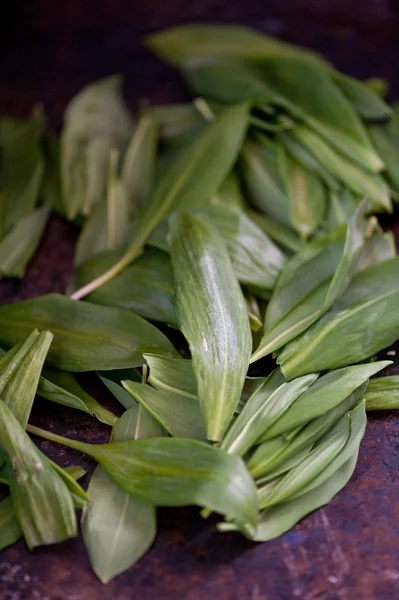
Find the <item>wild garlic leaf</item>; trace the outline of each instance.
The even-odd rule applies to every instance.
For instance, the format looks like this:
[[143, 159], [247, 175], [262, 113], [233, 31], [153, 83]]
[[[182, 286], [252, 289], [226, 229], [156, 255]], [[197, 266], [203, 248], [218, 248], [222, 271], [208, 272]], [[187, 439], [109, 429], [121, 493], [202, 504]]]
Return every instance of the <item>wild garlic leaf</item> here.
[[289, 228], [266, 216], [249, 209], [248, 213], [252, 221], [256, 223], [276, 244], [289, 254], [294, 254], [300, 251], [303, 245], [303, 241]]
[[39, 198], [39, 193], [43, 175], [44, 165], [40, 144], [44, 126], [43, 117], [40, 111], [34, 110], [32, 117], [25, 120], [10, 119], [4, 118], [0, 120], [0, 151], [1, 155], [0, 178], [0, 232], [2, 237], [10, 232], [28, 213], [32, 213], [36, 206]]
[[368, 132], [375, 147], [384, 162], [385, 166], [387, 179], [395, 191], [399, 192], [399, 147], [394, 143], [389, 134], [389, 126], [380, 125], [369, 125]]
[[[290, 342], [278, 355], [277, 361], [288, 380], [315, 370], [333, 369], [360, 362], [368, 358], [397, 341], [399, 334], [399, 323], [396, 299], [397, 286], [399, 282], [399, 259], [394, 258], [367, 268], [356, 274], [346, 291], [331, 307], [328, 312], [298, 337]], [[340, 340], [338, 344], [333, 340]]]
[[155, 168], [157, 156], [158, 127], [152, 111], [147, 111], [141, 116], [130, 141], [123, 161], [121, 178], [125, 189], [127, 198], [129, 205], [129, 212], [131, 217], [136, 218], [142, 211], [154, 185], [155, 173]]
[[135, 405], [125, 411], [112, 430], [112, 441], [119, 441], [133, 439], [154, 438], [167, 437], [166, 431], [163, 428], [144, 408], [135, 402]]
[[152, 106], [146, 110], [154, 120], [159, 130], [159, 135], [163, 143], [165, 143], [170, 147], [179, 147], [185, 143], [202, 129], [204, 128], [204, 119], [192, 103], [178, 104]]
[[54, 331], [54, 339], [48, 354], [47, 361], [54, 368], [73, 372], [133, 367], [144, 363], [143, 352], [153, 352], [173, 356], [177, 354], [169, 340], [152, 325], [136, 315], [122, 309], [104, 307], [85, 302], [76, 302], [57, 293], [0, 307], [0, 342], [8, 347], [17, 343], [35, 328]]
[[[103, 383], [111, 393], [126, 410], [138, 404], [136, 402], [122, 386], [122, 381], [126, 379], [132, 380], [140, 383], [142, 382], [142, 378], [136, 368], [132, 368], [130, 369], [126, 369], [106, 371], [99, 372], [97, 373]], [[117, 426], [117, 422], [114, 426]]]
[[392, 212], [392, 207], [388, 185], [381, 176], [375, 173], [370, 173], [362, 169], [358, 166], [339, 153], [327, 143], [320, 136], [305, 125], [299, 125], [291, 131], [292, 136], [300, 143], [304, 145], [314, 156], [324, 164], [328, 166], [330, 173], [357, 194], [362, 197], [365, 197], [371, 201], [375, 210], [380, 211]]
[[72, 220], [80, 213], [88, 216], [95, 204], [103, 199], [106, 193], [107, 171], [110, 153], [113, 148], [125, 150], [131, 134], [133, 125], [131, 117], [121, 95], [121, 78], [117, 75], [87, 85], [71, 100], [65, 112], [63, 130], [61, 136], [61, 176], [63, 196], [67, 217]]
[[7, 406], [0, 399], [0, 446], [6, 458], [12, 503], [17, 520], [23, 532], [27, 544], [30, 549], [38, 545], [55, 543], [77, 535], [77, 529], [76, 520], [72, 497], [62, 478], [55, 471], [47, 458], [36, 447]]
[[256, 392], [248, 399], [241, 412], [223, 440], [221, 447], [231, 453], [244, 455], [266, 432], [314, 382], [319, 374], [310, 375], [297, 379], [293, 382], [283, 383], [280, 371], [276, 370]]
[[254, 528], [257, 522], [257, 501], [254, 483], [241, 459], [203, 442], [178, 438], [158, 438], [119, 442], [100, 445], [88, 444], [60, 436], [29, 425], [30, 432], [86, 453], [96, 459], [118, 485], [137, 498], [157, 506], [172, 506], [197, 505], [228, 516], [239, 523], [247, 523]]
[[204, 423], [199, 404], [198, 399], [178, 393], [164, 390], [157, 390], [148, 385], [139, 384], [129, 381], [124, 381], [123, 386], [143, 408], [153, 416], [170, 435], [177, 437], [196, 439], [206, 441], [206, 435]]
[[324, 411], [321, 415], [309, 421], [294, 437], [289, 439], [283, 434], [267, 440], [258, 445], [254, 452], [248, 460], [247, 465], [252, 476], [256, 479], [274, 478], [280, 474], [282, 465], [284, 465], [293, 457], [297, 456], [304, 448], [306, 449], [311, 446], [327, 432], [346, 412], [352, 408], [354, 404], [363, 398], [369, 381], [367, 380], [357, 388], [344, 400], [328, 410]]
[[107, 205], [105, 201], [99, 201], [94, 206], [84, 224], [80, 233], [75, 247], [74, 264], [75, 269], [87, 261], [107, 250]]
[[15, 543], [23, 536], [21, 528], [15, 516], [14, 508], [12, 502], [11, 495], [0, 501], [0, 551]]
[[26, 339], [14, 347], [0, 358], [0, 398], [9, 408], [24, 430], [28, 422], [43, 365], [54, 336], [48, 331], [39, 332], [35, 329]]
[[[169, 257], [165, 252], [152, 247], [147, 247], [135, 263], [125, 269], [111, 281], [107, 283], [87, 297], [90, 302], [107, 306], [123, 308], [131, 311], [147, 319], [164, 322], [176, 326], [176, 318], [174, 312], [174, 291], [172, 270]], [[81, 287], [103, 273], [115, 263], [120, 254], [113, 252], [106, 252], [98, 255], [80, 264], [75, 272], [75, 285]]]
[[342, 402], [370, 377], [388, 366], [391, 361], [379, 361], [366, 364], [357, 365], [334, 370], [327, 373], [321, 377], [299, 398], [289, 408], [279, 420], [275, 422], [263, 437], [261, 441], [289, 432], [322, 415]]
[[86, 505], [89, 500], [87, 493], [85, 492], [77, 482], [79, 478], [83, 477], [86, 473], [81, 467], [69, 467], [63, 468], [49, 459], [49, 462], [53, 468], [63, 481], [70, 492], [74, 503], [75, 508], [81, 509]]
[[[156, 520], [155, 507], [139, 500], [130, 495], [116, 484], [102, 467], [98, 466], [91, 479], [88, 490], [90, 498], [90, 503], [84, 511], [82, 517], [82, 534], [89, 556], [92, 567], [102, 583], [106, 583], [133, 565], [150, 547], [155, 537], [156, 531]], [[118, 441], [140, 438], [140, 425], [131, 418], [131, 411], [135, 412], [136, 407], [124, 413], [113, 431], [113, 440]], [[151, 430], [147, 428], [146, 434], [151, 434]]]
[[331, 77], [352, 104], [361, 118], [367, 121], [384, 121], [391, 117], [392, 111], [388, 104], [376, 93], [368, 86], [364, 83], [354, 78], [335, 70], [330, 70]]
[[[276, 505], [261, 511], [260, 515], [259, 524], [256, 531], [253, 535], [245, 529], [240, 530], [252, 540], [260, 542], [269, 541], [278, 537], [289, 530], [304, 517], [315, 510], [329, 503], [334, 497], [347, 483], [353, 474], [357, 460], [357, 452], [355, 452], [340, 469], [339, 469], [322, 484], [305, 494], [301, 496]], [[230, 524], [221, 523], [218, 527], [219, 530], [226, 531], [238, 529]]]
[[193, 362], [193, 369], [197, 379], [199, 402], [206, 426], [208, 438], [216, 441], [221, 439], [229, 424], [239, 400], [247, 371], [252, 342], [245, 301], [235, 275], [226, 249], [215, 227], [210, 223], [197, 215], [184, 214], [173, 216], [170, 221], [170, 234], [171, 254], [176, 293], [176, 315], [181, 329], [189, 344]]
[[58, 371], [50, 369], [44, 369], [43, 375], [40, 379], [37, 391], [38, 395], [51, 401], [66, 406], [77, 409], [92, 415], [102, 422], [109, 425], [113, 426], [118, 419], [113, 413], [102, 406], [80, 386], [78, 382], [72, 374], [64, 371]]
[[327, 202], [326, 195], [326, 191], [320, 179], [314, 174], [308, 170], [303, 168], [296, 160], [287, 155], [287, 182], [288, 194], [291, 201], [290, 210], [290, 219], [293, 227], [299, 234], [302, 239], [307, 239], [316, 231], [321, 224], [325, 215]]
[[23, 216], [0, 242], [0, 277], [15, 277], [21, 279], [24, 275], [28, 264], [40, 243], [43, 234], [49, 219], [51, 209], [49, 205], [43, 204], [42, 206]]
[[366, 409], [368, 411], [381, 410], [390, 410], [399, 408], [399, 376], [392, 375], [394, 376], [388, 376], [371, 379], [367, 388], [365, 395]]
[[331, 192], [330, 191], [328, 199], [328, 212], [326, 221], [326, 229], [330, 231], [341, 225], [347, 223], [354, 213], [358, 204], [358, 197], [349, 189], [345, 187], [340, 190]]
[[46, 130], [43, 135], [42, 142], [42, 150], [45, 164], [40, 191], [40, 196], [44, 203], [50, 205], [58, 215], [65, 217], [65, 208], [62, 196], [60, 170], [60, 146], [59, 137], [50, 130]]
[[226, 109], [207, 126], [204, 130], [182, 149], [166, 169], [152, 192], [140, 219], [133, 239], [123, 255], [114, 266], [96, 279], [73, 294], [73, 299], [79, 299], [98, 288], [113, 278], [141, 254], [143, 245], [161, 221], [172, 212], [191, 209], [201, 205], [214, 196], [235, 162], [247, 128], [248, 112], [248, 105], [244, 103]]
[[145, 43], [152, 51], [165, 61], [180, 67], [189, 61], [206, 57], [211, 59], [223, 57], [244, 58], [256, 62], [262, 62], [264, 58], [270, 55], [285, 56], [299, 53], [313, 60], [318, 60], [317, 55], [305, 49], [283, 42], [251, 28], [238, 25], [186, 24], [166, 29], [146, 37]]
[[296, 256], [288, 263], [279, 280], [266, 313], [264, 336], [251, 359], [251, 363], [278, 349], [304, 331], [325, 313], [342, 294], [347, 287], [354, 273], [364, 242], [367, 225], [365, 218], [366, 201], [363, 201], [347, 226], [345, 239], [339, 229], [323, 240], [316, 240], [313, 245], [306, 247], [303, 252]]
[[186, 396], [193, 398], [197, 398], [197, 384], [191, 360], [187, 360], [174, 358], [165, 357], [161, 355], [149, 354], [145, 354], [144, 357], [150, 369], [149, 373], [148, 382], [154, 387], [159, 390], [163, 390]]
[[373, 265], [383, 262], [396, 256], [395, 239], [393, 232], [389, 231], [384, 232], [377, 222], [374, 230], [366, 239], [362, 250], [359, 257], [356, 271], [358, 272]]

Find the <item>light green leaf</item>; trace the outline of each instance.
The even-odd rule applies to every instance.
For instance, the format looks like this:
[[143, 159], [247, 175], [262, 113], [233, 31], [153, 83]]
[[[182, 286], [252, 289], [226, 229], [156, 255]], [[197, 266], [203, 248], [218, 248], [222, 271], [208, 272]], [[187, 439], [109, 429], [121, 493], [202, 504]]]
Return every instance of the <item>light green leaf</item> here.
[[74, 264], [75, 268], [103, 252], [107, 249], [107, 205], [105, 201], [98, 201], [91, 210], [89, 217], [86, 220], [78, 238], [75, 249]]
[[384, 126], [380, 124], [378, 125], [369, 125], [368, 131], [375, 147], [385, 164], [386, 174], [388, 180], [396, 192], [399, 192], [399, 149], [389, 135], [389, 126]]
[[221, 241], [217, 231], [209, 222], [198, 216], [186, 214], [171, 217], [170, 231], [171, 253], [176, 292], [176, 313], [181, 329], [189, 344], [193, 361], [193, 369], [197, 379], [199, 403], [205, 420], [208, 438], [212, 440], [220, 440], [227, 428], [238, 403], [248, 367], [248, 362], [252, 344], [251, 335], [245, 301], [231, 265], [227, 250]]
[[141, 117], [137, 125], [126, 152], [123, 163], [122, 170], [122, 179], [126, 192], [129, 203], [129, 210], [131, 217], [136, 218], [141, 213], [144, 207], [154, 183], [157, 146], [158, 128], [154, 115], [152, 111], [147, 111]]
[[339, 226], [348, 222], [353, 215], [356, 209], [358, 203], [358, 199], [352, 191], [345, 187], [341, 189], [342, 190], [330, 192], [328, 200], [327, 229], [332, 230]]
[[40, 436], [86, 453], [93, 457], [99, 462], [118, 485], [140, 500], [159, 506], [171, 506], [198, 505], [228, 516], [239, 523], [247, 523], [254, 528], [257, 522], [257, 507], [256, 488], [241, 458], [227, 453], [215, 447], [199, 441], [176, 438], [158, 438], [119, 442], [100, 445], [88, 444], [60, 436], [30, 425], [29, 431]]
[[382, 410], [390, 410], [399, 408], [399, 376], [392, 375], [394, 376], [386, 376], [370, 380], [368, 387], [365, 394], [366, 408], [367, 411]]
[[173, 356], [177, 354], [168, 339], [152, 325], [139, 317], [125, 310], [100, 306], [85, 302], [77, 302], [57, 294], [52, 294], [0, 307], [0, 343], [9, 347], [17, 343], [35, 328], [51, 330], [54, 334], [54, 339], [48, 354], [48, 363], [54, 368], [70, 371], [108, 370], [138, 366], [144, 362], [142, 352], [153, 352]]
[[221, 447], [231, 453], [243, 455], [271, 428], [292, 405], [317, 379], [318, 374], [310, 375], [285, 384], [280, 371], [276, 369], [260, 388], [248, 399], [241, 412], [223, 440]]
[[15, 516], [15, 514], [10, 495], [0, 502], [0, 551], [12, 545], [18, 541], [23, 536], [21, 528]]
[[155, 121], [159, 129], [160, 138], [171, 147], [179, 147], [204, 128], [204, 119], [192, 103], [178, 104], [153, 106], [146, 110]]
[[132, 120], [121, 96], [121, 77], [114, 76], [87, 85], [73, 98], [67, 107], [64, 117], [64, 125], [61, 137], [61, 173], [63, 200], [68, 218], [72, 220], [80, 213], [89, 214], [95, 204], [105, 198], [110, 150], [114, 148], [124, 150], [128, 143], [132, 129]]
[[50, 206], [45, 204], [40, 207], [25, 215], [18, 221], [0, 243], [0, 276], [23, 278], [27, 265], [35, 252], [40, 242], [50, 215]]
[[150, 369], [148, 382], [157, 389], [168, 391], [193, 398], [197, 398], [197, 382], [194, 374], [191, 360], [178, 359], [165, 357], [161, 355], [145, 354], [144, 357]]
[[363, 270], [355, 276], [347, 289], [326, 314], [313, 324], [310, 328], [288, 344], [279, 354], [277, 360], [288, 380], [315, 370], [333, 369], [360, 362], [368, 358], [397, 341], [399, 337], [399, 317], [397, 309], [397, 287], [399, 283], [399, 259], [395, 258], [380, 263]]
[[262, 441], [298, 428], [313, 419], [322, 415], [342, 402], [370, 377], [388, 366], [391, 361], [379, 361], [366, 364], [357, 365], [331, 371], [321, 377], [303, 394], [289, 408], [284, 414], [267, 432], [262, 438]]
[[37, 393], [44, 398], [53, 402], [83, 411], [94, 416], [100, 421], [106, 424], [113, 426], [118, 419], [113, 413], [102, 406], [80, 386], [74, 376], [68, 372], [46, 369], [43, 373], [44, 376], [40, 378]]
[[54, 336], [48, 331], [39, 332], [35, 329], [25, 340], [15, 346], [0, 358], [0, 398], [13, 413], [24, 430], [28, 422], [42, 369], [48, 351]]
[[[155, 248], [147, 247], [144, 252], [133, 265], [127, 267], [111, 281], [107, 283], [87, 297], [88, 301], [98, 304], [122, 308], [132, 311], [147, 319], [164, 322], [176, 326], [176, 318], [174, 312], [173, 299], [174, 295], [172, 270], [169, 256], [164, 252]], [[79, 287], [91, 281], [112, 266], [120, 255], [114, 252], [100, 254], [79, 265], [75, 273], [75, 284]]]
[[291, 134], [298, 142], [302, 144], [321, 162], [328, 166], [330, 173], [341, 181], [357, 194], [370, 200], [373, 204], [374, 209], [380, 211], [392, 212], [392, 208], [389, 190], [388, 186], [380, 175], [366, 172], [342, 156], [330, 146], [318, 135], [304, 125], [299, 125], [292, 130]]
[[[156, 516], [154, 507], [131, 496], [114, 482], [102, 467], [97, 467], [91, 479], [88, 490], [90, 497], [90, 503], [83, 513], [82, 520], [82, 535], [89, 554], [91, 565], [102, 583], [106, 583], [133, 565], [150, 547], [155, 537], [156, 531]], [[138, 439], [140, 431], [130, 413], [137, 414], [136, 407], [124, 413], [112, 434], [115, 441], [134, 439]], [[152, 432], [147, 428], [147, 434]]]
[[344, 239], [340, 230], [333, 232], [331, 236], [321, 240], [316, 240], [313, 245], [306, 247], [303, 252], [296, 256], [288, 263], [279, 280], [266, 313], [265, 332], [258, 348], [251, 358], [251, 363], [276, 350], [306, 330], [326, 312], [342, 294], [347, 287], [354, 273], [364, 242], [367, 223], [364, 215], [367, 205], [365, 201], [360, 205], [348, 225]]
[[352, 104], [362, 119], [373, 121], [383, 121], [391, 117], [392, 111], [382, 98], [369, 87], [362, 82], [345, 74], [332, 70], [331, 75], [334, 81]]
[[139, 384], [129, 381], [124, 381], [123, 386], [144, 409], [150, 413], [166, 430], [171, 436], [202, 440], [206, 440], [206, 433], [198, 399], [190, 396], [185, 396], [181, 393], [175, 393], [171, 391], [161, 390], [157, 390], [148, 385]]
[[112, 150], [110, 155], [109, 168], [107, 187], [107, 226], [106, 249], [111, 250], [117, 250], [123, 248], [128, 240], [129, 230], [129, 205], [126, 188], [124, 183], [118, 174], [118, 150]]
[[55, 543], [77, 535], [77, 527], [72, 497], [62, 478], [55, 471], [48, 460], [36, 447], [7, 406], [0, 399], [0, 447], [6, 456], [8, 474], [12, 503], [16, 517], [23, 532], [27, 544], [30, 549], [38, 545]]

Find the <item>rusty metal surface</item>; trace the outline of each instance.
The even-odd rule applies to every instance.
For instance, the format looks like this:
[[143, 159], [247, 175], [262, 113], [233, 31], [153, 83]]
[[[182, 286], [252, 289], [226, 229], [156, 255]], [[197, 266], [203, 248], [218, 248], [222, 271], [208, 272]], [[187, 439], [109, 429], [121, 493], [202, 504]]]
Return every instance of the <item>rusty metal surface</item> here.
[[[23, 541], [0, 554], [0, 600], [206, 600], [288, 600], [294, 598], [309, 600], [389, 600], [399, 597], [399, 501], [398, 497], [399, 451], [399, 417], [393, 412], [370, 416], [354, 477], [329, 506], [308, 517], [282, 538], [263, 545], [255, 545], [236, 534], [217, 534], [213, 522], [203, 522], [195, 509], [159, 510], [159, 534], [152, 550], [129, 571], [103, 587], [91, 572], [83, 544], [79, 539], [28, 553]], [[140, 47], [137, 40], [142, 33], [192, 19], [250, 23], [265, 31], [323, 52], [336, 66], [359, 77], [384, 76], [392, 82], [392, 97], [399, 99], [398, 46], [399, 6], [397, 2], [367, 0], [362, 3], [339, 0], [272, 0], [268, 2], [212, 0], [127, 0], [55, 2], [51, 0], [25, 0], [0, 9], [0, 113], [26, 117], [34, 103], [43, 101], [51, 126], [59, 128], [65, 103], [86, 81], [115, 72], [125, 73], [127, 98], [133, 108], [144, 95], [159, 103], [183, 99], [186, 94], [176, 74]], [[0, 282], [0, 303], [4, 303], [53, 291], [63, 291], [71, 273], [73, 244], [76, 234], [74, 227], [55, 217], [24, 282]], [[73, 437], [93, 441], [106, 441], [109, 428], [81, 413], [38, 400], [32, 418], [35, 423]], [[79, 464], [92, 470], [93, 462], [78, 453], [45, 442], [40, 446], [61, 464]], [[116, 408], [109, 396], [89, 378], [83, 381], [107, 406]]]

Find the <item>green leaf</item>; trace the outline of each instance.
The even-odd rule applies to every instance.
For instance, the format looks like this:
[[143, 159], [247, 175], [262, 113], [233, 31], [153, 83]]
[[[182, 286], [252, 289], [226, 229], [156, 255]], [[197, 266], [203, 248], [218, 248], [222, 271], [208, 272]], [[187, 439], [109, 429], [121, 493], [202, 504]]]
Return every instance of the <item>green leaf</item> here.
[[63, 202], [61, 187], [60, 168], [60, 144], [58, 136], [47, 129], [44, 133], [42, 141], [42, 150], [44, 155], [45, 165], [40, 192], [40, 196], [45, 204], [50, 205], [57, 214], [64, 217], [65, 215], [65, 208]]
[[197, 382], [194, 374], [191, 360], [178, 359], [166, 357], [159, 355], [149, 354], [145, 354], [144, 357], [150, 369], [148, 381], [152, 386], [159, 390], [164, 390], [179, 394], [193, 398], [197, 398]]
[[79, 467], [70, 467], [62, 468], [51, 460], [49, 462], [53, 468], [63, 481], [69, 490], [74, 503], [74, 506], [79, 509], [84, 508], [90, 498], [77, 482], [78, 479], [87, 473]]
[[122, 172], [122, 180], [125, 187], [126, 193], [129, 203], [129, 210], [132, 217], [136, 218], [142, 211], [149, 196], [150, 192], [154, 185], [158, 130], [158, 127], [152, 111], [148, 111], [143, 114], [138, 123], [131, 139], [123, 161]]
[[0, 243], [0, 276], [23, 278], [27, 265], [35, 252], [40, 242], [49, 218], [50, 212], [50, 205], [42, 205], [40, 208], [36, 209], [22, 217], [13, 227]]
[[137, 366], [143, 363], [142, 352], [153, 352], [173, 356], [177, 354], [168, 339], [153, 326], [136, 315], [121, 309], [104, 307], [85, 302], [77, 302], [57, 294], [52, 294], [0, 307], [0, 343], [9, 347], [20, 341], [34, 328], [51, 330], [54, 334], [54, 339], [48, 354], [48, 364], [55, 368], [70, 371], [109, 370]]
[[[318, 240], [304, 248], [303, 252], [295, 256], [288, 262], [279, 279], [266, 313], [265, 332], [259, 346], [251, 358], [251, 363], [276, 350], [306, 330], [326, 312], [342, 294], [347, 287], [354, 273], [364, 242], [367, 222], [364, 215], [367, 205], [365, 200], [360, 206], [347, 226], [345, 239], [342, 230], [337, 230], [328, 237]], [[321, 369], [316, 369], [310, 372], [315, 372]]]
[[390, 107], [385, 103], [383, 99], [368, 86], [356, 79], [332, 69], [331, 74], [334, 81], [352, 104], [362, 119], [372, 121], [383, 121], [391, 117], [392, 111]]
[[55, 543], [77, 535], [77, 529], [76, 520], [72, 498], [68, 489], [63, 480], [55, 471], [46, 457], [38, 450], [12, 413], [2, 401], [0, 401], [0, 447], [6, 455], [7, 466], [12, 502], [16, 517], [21, 527], [27, 544], [30, 549], [38, 545]]
[[386, 376], [370, 380], [368, 387], [365, 394], [366, 408], [367, 411], [382, 410], [390, 410], [399, 408], [399, 376], [392, 375], [394, 376]]
[[298, 232], [302, 239], [306, 239], [312, 235], [319, 227], [324, 217], [326, 210], [326, 191], [320, 179], [314, 174], [308, 170], [303, 168], [294, 158], [287, 156], [288, 193], [291, 200], [290, 217], [293, 226]]
[[164, 390], [157, 390], [148, 385], [145, 385], [128, 381], [124, 381], [123, 386], [144, 409], [150, 413], [163, 427], [171, 436], [202, 440], [206, 440], [206, 434], [203, 420], [199, 405], [198, 399], [178, 393]]
[[122, 380], [129, 379], [141, 383], [142, 379], [136, 368], [126, 369], [107, 371], [97, 372], [102, 382], [113, 395], [122, 405], [126, 410], [137, 405], [137, 404], [126, 390], [122, 386]]
[[[130, 567], [146, 552], [153, 542], [156, 532], [156, 520], [155, 507], [131, 496], [111, 480], [107, 473], [102, 467], [97, 467], [91, 479], [88, 490], [90, 497], [90, 503], [83, 513], [82, 520], [82, 534], [89, 556], [92, 567], [102, 583], [106, 583]], [[134, 408], [123, 414], [117, 428], [113, 429], [113, 440], [122, 440], [137, 439], [139, 432], [137, 425], [128, 413], [137, 412]], [[148, 428], [147, 433], [152, 433]]]
[[107, 205], [105, 201], [98, 201], [91, 210], [90, 214], [85, 223], [80, 233], [75, 247], [74, 264], [75, 268], [103, 252], [107, 249]]
[[342, 402], [370, 377], [388, 366], [391, 361], [380, 361], [367, 364], [357, 365], [331, 371], [321, 377], [303, 394], [289, 408], [284, 414], [267, 432], [262, 438], [262, 441], [298, 428], [313, 419], [322, 415]]
[[159, 129], [159, 134], [162, 141], [173, 147], [179, 147], [204, 128], [204, 119], [192, 103], [178, 104], [153, 106], [146, 110], [155, 121]]
[[112, 441], [118, 441], [132, 439], [155, 438], [166, 436], [166, 433], [162, 426], [141, 406], [135, 403], [135, 405], [125, 411], [113, 428]]
[[123, 150], [127, 145], [132, 131], [132, 120], [121, 95], [121, 78], [117, 75], [87, 85], [71, 100], [66, 109], [64, 117], [64, 125], [61, 137], [61, 175], [63, 198], [68, 218], [72, 220], [80, 213], [89, 214], [94, 204], [105, 197], [110, 151], [115, 148]]
[[295, 457], [305, 449], [307, 450], [331, 428], [355, 403], [363, 398], [369, 381], [366, 381], [357, 388], [344, 400], [328, 410], [324, 410], [321, 415], [309, 421], [305, 426], [300, 429], [299, 433], [292, 438], [287, 439], [286, 435], [281, 435], [267, 440], [260, 444], [248, 460], [247, 465], [252, 476], [257, 479], [266, 480], [264, 478], [271, 479], [281, 474], [283, 468], [289, 460]]
[[248, 399], [241, 412], [223, 440], [221, 447], [231, 453], [244, 455], [266, 432], [314, 382], [319, 374], [310, 375], [285, 384], [280, 372], [276, 369], [259, 389]]
[[15, 516], [15, 514], [10, 495], [0, 502], [0, 551], [12, 545], [18, 541], [23, 536], [21, 528]]
[[332, 230], [335, 228], [348, 222], [353, 215], [356, 209], [358, 203], [358, 199], [352, 191], [345, 187], [336, 192], [330, 192], [328, 202], [327, 229]]
[[174, 65], [181, 66], [188, 61], [204, 57], [215, 58], [224, 57], [243, 58], [259, 62], [270, 55], [285, 56], [299, 53], [312, 59], [316, 59], [316, 55], [307, 50], [278, 40], [254, 29], [242, 26], [232, 25], [186, 24], [160, 31], [145, 38], [145, 44], [162, 59]]
[[303, 245], [303, 243], [295, 233], [289, 228], [266, 216], [251, 210], [247, 211], [252, 220], [275, 242], [286, 251], [290, 253], [296, 253], [300, 251]]
[[23, 341], [14, 347], [0, 358], [0, 398], [9, 408], [24, 429], [28, 422], [43, 365], [54, 336], [48, 331], [39, 332], [35, 330]]
[[375, 125], [369, 125], [368, 131], [375, 147], [385, 164], [386, 174], [388, 180], [396, 192], [399, 192], [399, 149], [395, 144], [389, 135], [389, 126]]
[[231, 265], [227, 250], [222, 242], [216, 229], [204, 219], [193, 215], [186, 214], [172, 216], [170, 226], [171, 253], [176, 292], [176, 313], [180, 327], [189, 344], [193, 362], [193, 369], [197, 379], [199, 403], [204, 417], [208, 438], [212, 440], [220, 440], [227, 428], [237, 406], [247, 371], [252, 342], [245, 301]]
[[40, 436], [86, 453], [93, 457], [99, 462], [118, 485], [140, 500], [159, 506], [171, 506], [198, 505], [228, 516], [239, 523], [248, 523], [252, 528], [257, 524], [257, 505], [256, 488], [241, 458], [227, 453], [215, 447], [199, 441], [176, 438], [158, 438], [119, 442], [100, 445], [88, 444], [60, 436], [30, 425], [29, 431]]
[[73, 375], [67, 372], [45, 369], [43, 375], [40, 379], [37, 393], [44, 398], [53, 402], [66, 406], [77, 409], [92, 415], [102, 422], [109, 425], [113, 426], [118, 419], [113, 413], [106, 409], [100, 404], [81, 387]]
[[366, 172], [339, 154], [318, 135], [304, 125], [299, 125], [292, 130], [291, 134], [297, 141], [305, 146], [319, 161], [328, 166], [330, 173], [341, 181], [359, 196], [368, 198], [373, 204], [373, 209], [381, 211], [392, 212], [392, 207], [390, 197], [389, 188], [382, 177], [376, 174]]
[[399, 259], [395, 258], [380, 263], [363, 270], [355, 276], [347, 289], [324, 316], [289, 344], [279, 353], [277, 360], [288, 380], [316, 370], [332, 369], [361, 362], [394, 343], [399, 338], [399, 323], [396, 298], [399, 281]]
[[365, 239], [365, 243], [359, 258], [357, 268], [357, 272], [376, 264], [383, 262], [396, 256], [395, 239], [393, 232], [391, 231], [384, 232], [377, 222], [373, 233]]
[[[107, 283], [87, 297], [90, 302], [130, 310], [147, 319], [164, 322], [176, 326], [176, 318], [174, 313], [173, 298], [174, 294], [172, 269], [169, 256], [164, 252], [155, 248], [147, 247], [144, 252], [133, 265], [127, 267], [111, 281]], [[112, 252], [100, 254], [79, 265], [75, 273], [75, 284], [79, 287], [84, 285], [103, 273], [113, 265], [119, 254]]]
[[73, 298], [79, 299], [101, 286], [114, 277], [139, 256], [142, 250], [142, 246], [160, 222], [172, 212], [194, 208], [209, 200], [217, 191], [234, 164], [241, 146], [247, 127], [248, 107], [245, 103], [227, 109], [210, 123], [195, 139], [182, 149], [164, 172], [149, 199], [136, 229], [134, 238], [124, 254], [113, 267], [93, 281], [74, 293]]
[[24, 120], [8, 119], [4, 118], [0, 120], [0, 149], [1, 155], [0, 180], [0, 227], [1, 237], [10, 232], [26, 215], [34, 210], [37, 203], [44, 170], [44, 163], [40, 146], [40, 142], [43, 132], [43, 116], [38, 110], [34, 110], [32, 118]]

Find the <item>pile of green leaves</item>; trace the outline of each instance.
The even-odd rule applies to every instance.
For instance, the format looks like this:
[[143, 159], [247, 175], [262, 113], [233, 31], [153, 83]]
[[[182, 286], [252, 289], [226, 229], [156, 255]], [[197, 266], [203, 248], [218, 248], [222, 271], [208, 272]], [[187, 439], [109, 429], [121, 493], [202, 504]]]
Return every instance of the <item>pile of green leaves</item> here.
[[[220, 531], [237, 530], [253, 541], [268, 541], [286, 532], [307, 514], [330, 501], [352, 476], [367, 422], [366, 411], [399, 408], [399, 377], [380, 375], [392, 362], [377, 360], [377, 354], [399, 339], [399, 264], [392, 234], [383, 232], [375, 214], [390, 211], [399, 197], [399, 108], [388, 106], [378, 90], [385, 88], [377, 79], [363, 83], [337, 72], [319, 56], [242, 27], [187, 25], [150, 36], [145, 43], [160, 57], [180, 69], [196, 99], [190, 104], [147, 107], [134, 118], [123, 101], [120, 78], [112, 77], [86, 86], [68, 105], [60, 139], [46, 130], [42, 114], [36, 110], [28, 121], [0, 120], [0, 274], [21, 277], [39, 242], [52, 209], [80, 228], [69, 295], [52, 294], [0, 307], [0, 481], [10, 492], [0, 503], [0, 549], [24, 538], [30, 549], [78, 535], [76, 509], [82, 509], [82, 535], [94, 570], [104, 584], [128, 568], [148, 550], [156, 535], [156, 507], [196, 505], [204, 518], [217, 512]], [[35, 395], [91, 415], [112, 428], [109, 444], [91, 444], [63, 437], [28, 424]], [[99, 463], [85, 492], [77, 481], [85, 473], [78, 467], [60, 468], [39, 450], [29, 433], [86, 453]], [[74, 374], [93, 370], [125, 410], [120, 418], [102, 406], [81, 387]], [[189, 346], [190, 358], [183, 358], [168, 338], [165, 325], [180, 331]]]

